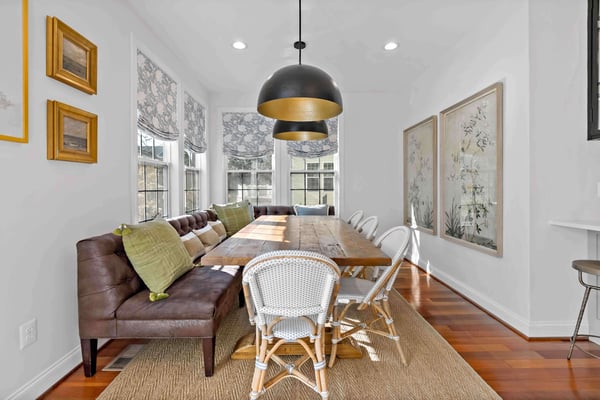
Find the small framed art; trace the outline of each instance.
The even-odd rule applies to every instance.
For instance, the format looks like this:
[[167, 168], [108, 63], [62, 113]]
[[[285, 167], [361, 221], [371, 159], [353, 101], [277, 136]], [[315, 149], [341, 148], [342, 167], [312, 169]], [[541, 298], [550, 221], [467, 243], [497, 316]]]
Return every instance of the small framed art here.
[[88, 163], [97, 163], [97, 115], [57, 101], [51, 100], [47, 100], [47, 159]]
[[89, 94], [97, 94], [97, 46], [70, 27], [55, 17], [46, 16], [46, 74], [51, 77]]

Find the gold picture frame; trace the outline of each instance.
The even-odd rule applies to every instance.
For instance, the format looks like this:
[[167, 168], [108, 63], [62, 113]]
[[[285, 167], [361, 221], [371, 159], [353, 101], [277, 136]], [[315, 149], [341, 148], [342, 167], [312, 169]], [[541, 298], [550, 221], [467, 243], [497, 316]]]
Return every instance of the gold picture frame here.
[[440, 208], [441, 218], [440, 237], [498, 257], [502, 257], [503, 245], [503, 195], [502, 184], [503, 148], [503, 82], [497, 82], [440, 112], [440, 193]]
[[[7, 62], [3, 63], [3, 72], [0, 77], [0, 140], [22, 143], [28, 143], [28, 0], [4, 0], [0, 6], [0, 33], [5, 39], [0, 47], [3, 57]], [[13, 42], [12, 38], [18, 38], [19, 42]]]
[[433, 235], [437, 234], [437, 117], [433, 115], [404, 130], [404, 143], [403, 147], [404, 155], [404, 223], [408, 226]]
[[88, 163], [97, 163], [97, 115], [60, 102], [52, 100], [47, 100], [47, 159]]
[[55, 17], [46, 16], [46, 75], [69, 85], [89, 94], [97, 94], [97, 46], [70, 27]]

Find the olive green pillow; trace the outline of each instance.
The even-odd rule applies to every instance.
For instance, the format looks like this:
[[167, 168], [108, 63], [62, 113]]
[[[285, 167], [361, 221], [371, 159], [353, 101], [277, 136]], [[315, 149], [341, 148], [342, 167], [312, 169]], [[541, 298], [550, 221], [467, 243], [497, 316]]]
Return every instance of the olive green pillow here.
[[150, 301], [159, 300], [168, 296], [165, 291], [175, 280], [193, 268], [192, 260], [177, 232], [166, 220], [160, 219], [139, 224], [129, 225], [122, 225], [114, 232], [122, 235], [125, 251], [135, 270], [151, 292]]
[[222, 206], [214, 204], [212, 205], [217, 214], [218, 218], [224, 225], [228, 236], [231, 236], [251, 222], [249, 211], [247, 206]]

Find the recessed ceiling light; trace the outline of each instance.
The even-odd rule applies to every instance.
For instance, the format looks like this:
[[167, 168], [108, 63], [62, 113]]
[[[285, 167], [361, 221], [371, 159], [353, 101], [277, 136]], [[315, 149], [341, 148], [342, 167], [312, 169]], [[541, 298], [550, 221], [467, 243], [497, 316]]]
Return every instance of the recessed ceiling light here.
[[398, 46], [399, 45], [395, 42], [389, 42], [384, 45], [384, 49], [390, 51], [396, 49]]
[[245, 49], [247, 47], [245, 43], [241, 41], [235, 41], [234, 43], [233, 41], [232, 47], [239, 50]]

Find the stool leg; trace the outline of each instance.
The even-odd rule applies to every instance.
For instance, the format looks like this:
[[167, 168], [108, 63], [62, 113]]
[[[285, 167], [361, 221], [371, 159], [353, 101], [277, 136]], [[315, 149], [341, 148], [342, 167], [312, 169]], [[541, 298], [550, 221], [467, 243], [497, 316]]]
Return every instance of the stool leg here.
[[573, 350], [580, 326], [581, 322], [591, 290], [592, 288], [586, 287], [583, 298], [581, 306], [576, 325], [573, 335], [570, 341], [570, 347], [568, 355], [566, 360], [570, 360], [572, 355]]

